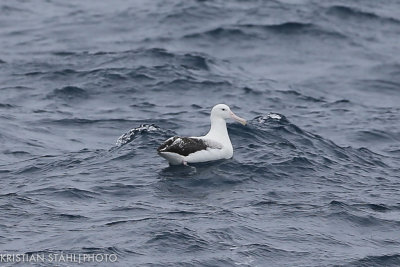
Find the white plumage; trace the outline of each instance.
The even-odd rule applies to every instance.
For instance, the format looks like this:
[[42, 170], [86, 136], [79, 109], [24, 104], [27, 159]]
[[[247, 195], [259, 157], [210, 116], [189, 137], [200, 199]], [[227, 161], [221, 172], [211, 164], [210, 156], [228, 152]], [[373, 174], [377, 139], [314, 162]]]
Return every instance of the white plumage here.
[[225, 119], [232, 118], [245, 125], [247, 121], [235, 115], [226, 104], [218, 104], [212, 108], [210, 119], [211, 121], [211, 127], [209, 131], [205, 136], [195, 137], [172, 137], [166, 140], [157, 150], [160, 156], [164, 157], [171, 165], [175, 165], [210, 161], [222, 159], [230, 159], [233, 155], [233, 148], [228, 133]]

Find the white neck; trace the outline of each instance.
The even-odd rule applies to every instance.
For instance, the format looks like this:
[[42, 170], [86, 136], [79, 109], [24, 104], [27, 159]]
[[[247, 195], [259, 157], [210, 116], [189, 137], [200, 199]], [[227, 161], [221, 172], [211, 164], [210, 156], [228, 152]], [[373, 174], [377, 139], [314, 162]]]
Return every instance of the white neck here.
[[222, 142], [226, 142], [230, 143], [230, 141], [227, 129], [225, 120], [223, 118], [217, 117], [211, 117], [211, 127], [209, 132], [207, 133], [206, 137], [212, 139], [216, 140], [220, 140]]
[[212, 140], [221, 144], [224, 157], [225, 158], [231, 158], [233, 155], [233, 147], [229, 137], [227, 129], [225, 120], [223, 118], [219, 117], [215, 117], [211, 116], [211, 127], [209, 132], [204, 137], [204, 138]]

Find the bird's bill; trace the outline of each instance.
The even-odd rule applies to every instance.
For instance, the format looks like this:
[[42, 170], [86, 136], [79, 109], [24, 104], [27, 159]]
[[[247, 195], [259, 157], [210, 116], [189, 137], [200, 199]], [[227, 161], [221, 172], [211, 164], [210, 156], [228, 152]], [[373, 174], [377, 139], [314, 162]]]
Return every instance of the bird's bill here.
[[236, 115], [232, 112], [231, 113], [231, 117], [235, 120], [242, 124], [242, 125], [246, 125], [247, 123], [248, 122], [244, 119]]

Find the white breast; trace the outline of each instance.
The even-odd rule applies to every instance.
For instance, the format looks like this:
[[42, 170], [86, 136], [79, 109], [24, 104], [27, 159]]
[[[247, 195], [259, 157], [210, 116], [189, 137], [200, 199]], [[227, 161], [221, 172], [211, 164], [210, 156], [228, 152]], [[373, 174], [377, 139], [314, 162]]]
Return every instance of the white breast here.
[[233, 155], [233, 149], [231, 144], [229, 148], [229, 146], [224, 146], [220, 149], [209, 148], [209, 149], [199, 151], [191, 154], [185, 157], [184, 160], [189, 163], [203, 162], [216, 160], [223, 159], [228, 159], [232, 157]]

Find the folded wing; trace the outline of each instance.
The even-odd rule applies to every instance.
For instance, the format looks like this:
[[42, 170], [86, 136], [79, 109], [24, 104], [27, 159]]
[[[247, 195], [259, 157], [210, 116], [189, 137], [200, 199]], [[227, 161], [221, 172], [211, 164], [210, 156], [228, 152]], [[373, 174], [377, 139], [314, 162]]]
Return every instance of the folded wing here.
[[211, 149], [220, 149], [223, 147], [220, 143], [210, 140], [199, 138], [185, 137], [181, 137], [175, 136], [166, 140], [157, 150], [159, 153], [166, 152], [175, 153], [183, 156], [187, 156], [193, 153], [204, 150]]

